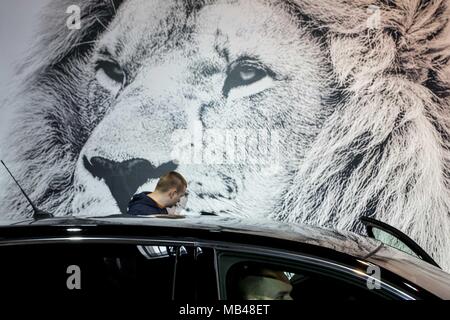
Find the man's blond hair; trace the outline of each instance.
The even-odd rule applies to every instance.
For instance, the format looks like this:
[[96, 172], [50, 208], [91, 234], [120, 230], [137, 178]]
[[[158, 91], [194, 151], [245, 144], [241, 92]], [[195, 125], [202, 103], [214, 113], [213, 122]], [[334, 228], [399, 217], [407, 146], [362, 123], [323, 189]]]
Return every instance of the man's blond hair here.
[[156, 186], [155, 191], [166, 192], [175, 187], [177, 190], [177, 192], [182, 192], [183, 188], [187, 188], [187, 183], [185, 179], [182, 175], [177, 172], [173, 171], [171, 171], [161, 176]]

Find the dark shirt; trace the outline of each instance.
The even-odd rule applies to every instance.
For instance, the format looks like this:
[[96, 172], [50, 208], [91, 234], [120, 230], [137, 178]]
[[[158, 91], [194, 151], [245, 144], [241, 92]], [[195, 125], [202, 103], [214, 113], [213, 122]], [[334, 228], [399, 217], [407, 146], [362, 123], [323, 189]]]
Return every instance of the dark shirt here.
[[128, 214], [133, 215], [143, 215], [164, 214], [169, 214], [165, 208], [160, 208], [156, 202], [147, 195], [152, 193], [145, 190], [145, 192], [140, 193], [133, 196], [128, 205]]

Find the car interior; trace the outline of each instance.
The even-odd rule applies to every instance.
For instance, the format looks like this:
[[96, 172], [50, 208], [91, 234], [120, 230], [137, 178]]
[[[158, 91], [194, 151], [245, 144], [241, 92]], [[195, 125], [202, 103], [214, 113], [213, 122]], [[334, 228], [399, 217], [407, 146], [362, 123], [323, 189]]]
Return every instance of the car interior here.
[[270, 270], [283, 273], [291, 286], [291, 290], [288, 297], [274, 294], [274, 296], [263, 296], [264, 300], [291, 300], [303, 302], [309, 302], [325, 300], [354, 301], [380, 299], [387, 298], [378, 290], [370, 290], [361, 283], [333, 275], [327, 275], [322, 271], [300, 270], [262, 262], [246, 261], [242, 261], [234, 265], [228, 270], [226, 278], [227, 286], [227, 298], [231, 300], [246, 300], [238, 286], [243, 277], [243, 271], [247, 277], [248, 272], [243, 270], [251, 268], [253, 270]]

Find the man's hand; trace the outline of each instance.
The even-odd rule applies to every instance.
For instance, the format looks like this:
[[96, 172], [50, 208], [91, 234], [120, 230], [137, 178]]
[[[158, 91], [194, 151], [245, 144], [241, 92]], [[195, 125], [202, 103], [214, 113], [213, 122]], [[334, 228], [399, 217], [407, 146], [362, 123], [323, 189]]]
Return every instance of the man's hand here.
[[166, 208], [167, 211], [169, 215], [179, 215], [179, 212], [177, 212], [177, 207], [176, 205], [171, 207]]
[[184, 196], [180, 198], [180, 199], [174, 206], [166, 208], [167, 211], [169, 215], [181, 215], [181, 214], [185, 208], [187, 203], [187, 198], [188, 197]]

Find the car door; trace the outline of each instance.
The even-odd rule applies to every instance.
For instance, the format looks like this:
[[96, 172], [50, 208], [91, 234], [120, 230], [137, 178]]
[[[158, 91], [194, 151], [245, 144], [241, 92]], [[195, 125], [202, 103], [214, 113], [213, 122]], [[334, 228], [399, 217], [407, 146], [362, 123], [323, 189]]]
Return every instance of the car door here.
[[234, 247], [227, 243], [224, 247], [216, 246], [216, 264], [219, 299], [235, 301], [252, 300], [293, 300], [300, 303], [312, 303], [321, 301], [364, 301], [397, 300], [433, 299], [437, 298], [422, 288], [414, 287], [404, 279], [374, 264], [355, 258], [351, 258], [351, 263], [347, 262], [349, 257], [345, 256], [345, 262], [332, 259], [328, 256], [315, 256], [298, 252], [286, 251], [281, 248], [276, 248], [248, 246], [241, 244]]
[[214, 249], [206, 246], [187, 246], [181, 248], [177, 254], [177, 258], [175, 266], [176, 276], [174, 282], [174, 300], [211, 302], [218, 300], [218, 294], [215, 267], [215, 254]]
[[200, 255], [194, 256], [195, 248], [189, 243], [183, 244], [178, 241], [173, 243], [169, 241], [116, 239], [112, 237], [100, 238], [93, 239], [42, 239], [29, 241], [0, 242], [0, 256], [2, 260], [0, 267], [0, 290], [11, 297], [22, 297], [39, 296], [45, 290], [48, 297], [59, 296], [111, 295], [137, 297], [148, 301], [159, 300], [184, 300], [194, 296], [195, 280], [200, 277], [193, 263]]
[[428, 253], [417, 244], [417, 243], [402, 232], [395, 228], [387, 224], [372, 218], [368, 217], [361, 217], [360, 220], [361, 222], [366, 228], [367, 233], [369, 237], [376, 239], [388, 245], [425, 261], [435, 266], [441, 268]]

